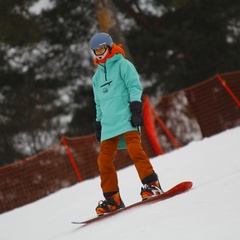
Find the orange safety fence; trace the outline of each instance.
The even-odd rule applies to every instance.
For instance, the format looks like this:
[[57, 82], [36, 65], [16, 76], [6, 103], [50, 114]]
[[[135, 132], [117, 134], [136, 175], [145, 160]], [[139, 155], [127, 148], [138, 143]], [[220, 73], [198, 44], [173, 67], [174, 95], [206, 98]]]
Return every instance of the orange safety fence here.
[[[39, 199], [65, 187], [70, 186], [80, 181], [96, 177], [99, 175], [97, 163], [97, 159], [99, 151], [99, 144], [96, 140], [94, 134], [82, 137], [70, 138], [63, 136], [60, 142], [57, 143], [47, 150], [29, 158], [0, 168], [0, 213], [2, 213], [21, 206]], [[132, 164], [132, 160], [130, 159], [126, 150], [121, 150], [116, 153], [115, 160], [115, 166], [117, 170]], [[142, 143], [149, 157], [154, 157], [155, 153], [150, 142], [149, 142], [143, 129], [142, 135], [143, 135]]]
[[[239, 104], [240, 98], [240, 71], [218, 74], [196, 85], [162, 97], [155, 98], [151, 98], [152, 106], [157, 115], [166, 126], [169, 132], [173, 135], [175, 139], [181, 147], [192, 141], [208, 137], [223, 131], [240, 125], [240, 108]], [[167, 152], [176, 148], [176, 145], [160, 125], [156, 123], [155, 124], [159, 142], [160, 142], [163, 152]], [[220, 77], [222, 81], [219, 80]]]
[[[240, 125], [240, 109], [239, 105], [240, 95], [240, 71], [219, 74], [196, 85], [168, 95], [155, 98], [150, 98], [146, 106], [144, 102], [144, 116], [145, 126], [142, 130], [142, 143], [143, 147], [150, 158], [172, 150], [179, 146], [183, 146], [192, 141], [211, 136], [220, 132]], [[99, 144], [95, 139], [95, 134], [82, 137], [70, 138], [65, 136], [53, 146], [45, 151], [29, 158], [0, 168], [0, 214], [15, 208], [37, 200], [52, 193], [81, 181], [98, 176], [97, 158], [99, 151]], [[115, 165], [117, 170], [133, 164], [126, 150], [121, 150], [116, 153]]]

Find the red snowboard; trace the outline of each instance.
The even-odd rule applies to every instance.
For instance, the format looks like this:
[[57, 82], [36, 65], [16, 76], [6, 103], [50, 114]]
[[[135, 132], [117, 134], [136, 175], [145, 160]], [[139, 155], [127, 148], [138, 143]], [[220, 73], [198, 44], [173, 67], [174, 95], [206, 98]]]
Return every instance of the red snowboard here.
[[121, 212], [131, 209], [131, 208], [139, 206], [145, 204], [149, 204], [153, 202], [161, 201], [175, 196], [179, 194], [183, 193], [187, 191], [192, 188], [193, 183], [189, 181], [185, 181], [187, 182], [182, 182], [178, 184], [169, 190], [162, 194], [158, 196], [151, 198], [147, 200], [138, 202], [134, 204], [128, 206], [124, 208], [111, 213], [106, 214], [102, 216], [98, 216], [85, 221], [77, 222], [71, 222], [74, 224], [83, 224], [83, 225], [91, 223], [102, 220], [104, 219], [120, 213]]

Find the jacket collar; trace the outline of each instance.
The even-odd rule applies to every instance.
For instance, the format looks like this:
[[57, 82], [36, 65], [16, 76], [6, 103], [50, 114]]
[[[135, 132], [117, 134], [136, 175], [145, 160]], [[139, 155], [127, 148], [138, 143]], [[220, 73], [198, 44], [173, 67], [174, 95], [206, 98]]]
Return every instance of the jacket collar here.
[[107, 55], [106, 55], [104, 59], [99, 60], [96, 58], [94, 59], [94, 63], [97, 64], [107, 63], [106, 62], [106, 61], [112, 58], [116, 55], [119, 54], [117, 55], [121, 54], [124, 58], [125, 56], [125, 52], [121, 46], [122, 46], [121, 44], [117, 45], [114, 43], [111, 49]]
[[118, 61], [118, 60], [123, 58], [124, 57], [120, 54], [115, 54], [114, 56], [106, 60], [106, 63], [100, 63], [98, 64], [98, 68], [101, 69], [105, 67], [107, 65], [116, 62], [114, 61]]

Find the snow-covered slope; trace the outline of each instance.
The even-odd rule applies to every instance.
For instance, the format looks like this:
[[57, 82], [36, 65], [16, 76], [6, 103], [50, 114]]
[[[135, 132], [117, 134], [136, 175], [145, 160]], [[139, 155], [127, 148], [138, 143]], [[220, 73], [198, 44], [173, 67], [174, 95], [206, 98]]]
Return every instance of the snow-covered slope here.
[[[167, 200], [133, 209], [85, 227], [81, 227], [71, 224], [71, 221], [78, 221], [87, 219], [94, 216], [97, 203], [102, 197], [98, 178], [86, 181], [60, 191], [36, 202], [0, 215], [0, 240], [91, 240], [95, 239], [116, 240], [128, 239], [135, 240], [155, 239], [174, 240], [178, 239], [185, 240], [213, 240], [240, 239], [240, 136], [240, 126], [201, 141], [192, 143], [187, 146], [151, 160], [164, 188], [167, 189], [182, 181], [189, 180], [194, 184], [192, 190], [186, 193]], [[121, 194], [123, 199], [127, 205], [140, 200], [140, 192], [141, 184], [138, 178], [135, 168], [131, 166], [118, 172]]]

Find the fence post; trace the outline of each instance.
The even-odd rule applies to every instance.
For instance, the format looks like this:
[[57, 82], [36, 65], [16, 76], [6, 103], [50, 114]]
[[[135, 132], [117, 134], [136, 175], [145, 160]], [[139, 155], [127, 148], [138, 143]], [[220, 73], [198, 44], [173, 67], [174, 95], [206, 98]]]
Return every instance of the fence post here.
[[144, 101], [143, 114], [145, 126], [146, 131], [151, 142], [154, 150], [157, 155], [161, 155], [163, 153], [161, 147], [160, 143], [159, 143], [157, 134], [153, 117], [151, 111], [151, 107], [149, 101], [149, 97], [146, 95], [144, 95]]
[[239, 108], [240, 106], [240, 102], [233, 92], [232, 91], [228, 86], [222, 77], [221, 77], [218, 73], [217, 78], [221, 83], [226, 90], [236, 103], [238, 106]]
[[175, 147], [179, 148], [181, 147], [179, 143], [177, 141], [173, 136], [166, 126], [157, 114], [153, 108], [151, 108], [152, 112], [154, 115], [156, 119], [160, 125], [166, 133], [175, 146]]
[[76, 163], [70, 150], [65, 137], [64, 135], [62, 138], [62, 141], [65, 147], [67, 154], [72, 165], [77, 177], [79, 182], [83, 181], [79, 171], [77, 167]]

